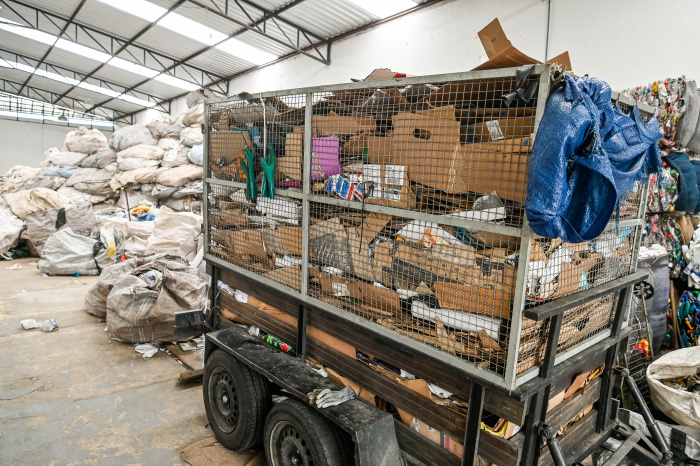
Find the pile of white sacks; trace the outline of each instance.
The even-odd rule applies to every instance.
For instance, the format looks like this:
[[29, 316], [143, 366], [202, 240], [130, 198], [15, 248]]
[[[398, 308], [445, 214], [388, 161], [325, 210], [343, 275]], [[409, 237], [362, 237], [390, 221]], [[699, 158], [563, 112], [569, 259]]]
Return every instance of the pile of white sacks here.
[[[80, 127], [67, 133], [63, 149], [52, 148], [46, 151], [46, 159], [39, 167], [15, 166], [0, 179], [0, 255], [9, 259], [13, 249], [24, 244], [32, 255], [41, 256], [39, 268], [48, 273], [74, 274], [99, 273], [104, 266], [119, 260], [124, 255], [132, 257], [173, 251], [192, 260], [197, 253], [200, 239], [203, 180], [203, 93], [195, 92], [187, 96], [188, 110], [173, 120], [166, 115], [146, 124], [118, 128], [109, 140], [99, 130]], [[86, 238], [105, 246], [89, 258], [62, 258], [79, 243], [87, 250]], [[57, 245], [54, 237], [58, 232], [61, 244]], [[54, 250], [54, 257], [44, 257]], [[89, 264], [80, 263], [85, 259]]]

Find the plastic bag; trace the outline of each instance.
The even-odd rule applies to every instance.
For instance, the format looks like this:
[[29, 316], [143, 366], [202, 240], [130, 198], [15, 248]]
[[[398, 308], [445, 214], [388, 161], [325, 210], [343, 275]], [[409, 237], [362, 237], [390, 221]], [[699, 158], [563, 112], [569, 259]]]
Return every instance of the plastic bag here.
[[39, 175], [29, 179], [23, 184], [19, 190], [25, 190], [29, 189], [40, 188], [39, 187], [48, 189], [55, 190], [59, 189], [67, 180], [66, 178], [59, 176], [39, 176]]
[[204, 105], [202, 101], [194, 106], [188, 109], [181, 122], [186, 126], [204, 125]]
[[38, 174], [41, 176], [58, 176], [66, 178], [69, 178], [80, 169], [80, 167], [71, 165], [65, 166], [61, 166], [50, 164], [39, 170]]
[[194, 145], [190, 150], [188, 154], [188, 158], [192, 164], [203, 166], [203, 144]]
[[16, 216], [8, 209], [4, 208], [0, 208], [0, 254], [5, 255], [7, 252], [18, 244], [21, 232], [24, 227], [24, 222]]
[[161, 167], [174, 167], [184, 165], [190, 163], [188, 156], [189, 149], [177, 140], [173, 139], [160, 139], [158, 146], [164, 149], [165, 153], [161, 162]]
[[106, 168], [111, 164], [117, 162], [117, 154], [116, 150], [110, 147], [106, 148], [88, 156], [80, 162], [79, 166], [86, 168]]
[[47, 209], [29, 214], [26, 220], [26, 238], [30, 249], [40, 255], [47, 239], [54, 233], [59, 230], [66, 228], [70, 228], [75, 234], [83, 236], [90, 236], [97, 224], [91, 205], [87, 205], [70, 207], [63, 209]]
[[81, 161], [87, 157], [87, 154], [83, 153], [75, 152], [61, 152], [51, 151], [45, 160], [56, 166], [77, 166]]
[[203, 178], [203, 167], [195, 165], [189, 164], [181, 166], [167, 169], [158, 172], [156, 178], [156, 182], [165, 186], [178, 187], [185, 185], [188, 182]]
[[82, 126], [66, 134], [64, 145], [68, 150], [85, 154], [91, 154], [108, 148], [108, 142], [106, 136], [97, 129], [88, 130], [86, 127]]
[[[62, 229], [53, 234], [47, 239], [42, 252], [42, 258], [38, 264], [38, 269], [43, 273], [49, 273], [59, 275], [99, 275], [102, 269], [115, 263], [122, 254], [123, 235], [109, 223], [104, 223], [93, 237], [87, 237], [76, 234], [69, 228]], [[110, 243], [116, 248], [110, 253]]]
[[132, 126], [126, 126], [114, 132], [111, 139], [111, 146], [118, 151], [122, 151], [128, 148], [139, 144], [156, 145], [158, 141], [152, 134], [150, 130], [144, 126], [140, 125], [134, 125]]
[[671, 352], [657, 359], [647, 369], [647, 380], [652, 401], [655, 407], [675, 421], [682, 425], [700, 428], [700, 396], [696, 393], [672, 388], [664, 384], [662, 380], [688, 376], [697, 374], [700, 369], [700, 347], [682, 348]]
[[73, 201], [57, 192], [44, 188], [36, 188], [29, 190], [21, 191], [17, 193], [9, 193], [4, 195], [5, 200], [14, 214], [24, 221], [30, 213], [50, 208], [60, 208], [75, 205]]
[[203, 136], [201, 126], [197, 126], [193, 127], [189, 127], [182, 130], [179, 140], [184, 145], [190, 147], [201, 144], [203, 144]]
[[138, 343], [157, 341], [172, 341], [176, 338], [174, 334], [175, 312], [193, 309], [203, 308], [207, 300], [208, 285], [195, 274], [180, 270], [172, 270], [167, 267], [162, 269], [162, 283], [159, 289], [150, 289], [148, 283], [135, 275], [140, 268], [132, 272], [133, 274], [123, 276], [113, 287], [107, 299], [107, 325], [111, 337], [119, 342]]
[[167, 207], [162, 207], [160, 214], [156, 217], [154, 229], [146, 248], [146, 254], [154, 254], [164, 252], [175, 252], [184, 257], [189, 254], [196, 255], [196, 239], [201, 232], [201, 217], [197, 215], [189, 213], [178, 213]]
[[84, 168], [79, 170], [66, 180], [65, 186], [72, 187], [77, 190], [83, 192], [99, 196], [109, 196], [114, 192], [110, 186], [110, 182], [114, 174], [106, 169], [88, 168]]
[[156, 138], [179, 138], [180, 133], [184, 127], [180, 125], [161, 123], [156, 123], [152, 122], [145, 126], [150, 130], [152, 135]]
[[110, 185], [113, 190], [116, 190], [122, 187], [131, 184], [145, 184], [154, 182], [159, 171], [158, 167], [151, 166], [146, 167], [142, 167], [132, 170], [116, 173], [112, 178]]

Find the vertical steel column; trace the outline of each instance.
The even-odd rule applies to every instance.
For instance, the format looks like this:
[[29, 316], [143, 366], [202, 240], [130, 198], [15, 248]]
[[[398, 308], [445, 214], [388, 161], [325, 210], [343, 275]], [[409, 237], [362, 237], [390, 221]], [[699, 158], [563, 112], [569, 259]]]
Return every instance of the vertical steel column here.
[[471, 383], [465, 434], [463, 445], [463, 453], [461, 466], [475, 466], [479, 464], [478, 459], [478, 448], [481, 431], [481, 420], [483, 409], [485, 394], [485, 390], [484, 386], [474, 382]]
[[[596, 425], [596, 432], [602, 432], [606, 428], [609, 420], [610, 414], [614, 375], [613, 374], [613, 368], [617, 361], [617, 353], [621, 347], [619, 341], [612, 346], [607, 351], [604, 371], [601, 382], [601, 388]], [[618, 338], [622, 325], [624, 314], [629, 310], [631, 303], [630, 297], [633, 285], [631, 285], [619, 291], [618, 303], [616, 307], [611, 329], [611, 337]]]
[[[525, 307], [527, 278], [530, 257], [531, 241], [534, 234], [527, 222], [527, 218], [523, 218], [523, 223], [521, 232], [515, 293], [513, 303], [506, 363], [505, 382], [508, 388], [515, 388], [519, 355], [519, 348], [524, 306]], [[549, 95], [549, 66], [540, 76], [534, 135], [536, 134], [540, 121], [545, 109], [547, 99]]]
[[[642, 232], [644, 228], [645, 224], [646, 209], [650, 184], [647, 180], [640, 189], [640, 203], [637, 216], [641, 223], [636, 229], [635, 237], [631, 252], [632, 256], [632, 261], [629, 274], [637, 271], [638, 258], [641, 245]], [[622, 324], [624, 327], [628, 326], [629, 315], [631, 307], [632, 300], [629, 300], [629, 304], [623, 313], [622, 320]]]
[[312, 109], [313, 93], [309, 92], [305, 94], [304, 138], [302, 176], [302, 272], [301, 295], [308, 295], [309, 263], [309, 238], [310, 216], [310, 204], [309, 197], [310, 193], [311, 177], [310, 171], [312, 156], [311, 157], [312, 143]]
[[[204, 122], [202, 129], [204, 135], [203, 156], [203, 177], [204, 181], [203, 186], [203, 217], [204, 239], [204, 253], [210, 253], [210, 239], [208, 219], [209, 211], [209, 200], [210, 188], [209, 184], [206, 180], [210, 178], [209, 147], [211, 140], [211, 128], [209, 124], [210, 104], [204, 103]], [[212, 283], [212, 287], [216, 288], [216, 283]]]

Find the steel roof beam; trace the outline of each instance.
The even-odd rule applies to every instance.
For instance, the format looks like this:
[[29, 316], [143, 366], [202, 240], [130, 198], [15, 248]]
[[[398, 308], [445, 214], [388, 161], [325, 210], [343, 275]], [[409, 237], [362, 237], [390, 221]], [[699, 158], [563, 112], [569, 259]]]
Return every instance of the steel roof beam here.
[[[8, 50], [0, 48], [0, 60], [7, 60], [2, 54], [8, 54], [13, 56], [16, 63], [22, 62], [27, 65], [32, 66], [35, 70], [42, 69], [48, 69], [63, 77], [77, 81], [86, 82], [89, 77], [84, 73], [80, 73], [69, 69], [62, 66], [51, 63], [45, 61], [41, 62], [37, 59], [30, 57]], [[93, 82], [87, 84], [94, 84], [95, 81], [99, 86], [125, 95], [129, 95], [139, 99], [151, 102], [156, 106], [160, 106], [161, 111], [168, 111], [163, 98], [158, 97], [141, 91], [131, 90], [125, 86], [104, 79], [92, 77]], [[90, 89], [80, 88], [80, 89], [100, 95], [104, 95]], [[24, 72], [29, 72], [22, 70], [17, 70]]]
[[[343, 39], [357, 33], [406, 15], [430, 6], [440, 3], [445, 0], [429, 0], [409, 9], [396, 14], [390, 17], [382, 19], [340, 34], [330, 39], [332, 41]], [[226, 77], [220, 81], [216, 81], [205, 86], [207, 89], [224, 82], [228, 86], [231, 80], [243, 75], [283, 61], [299, 54], [298, 52], [292, 52], [289, 54], [281, 57], [273, 62], [257, 66], [251, 68]], [[186, 92], [177, 96], [167, 99], [167, 102], [171, 102], [186, 95]], [[142, 110], [120, 115], [124, 118], [132, 116]], [[293, 2], [295, 5], [302, 2]]]
[[[239, 35], [244, 32], [250, 31], [291, 49], [297, 53], [304, 55], [327, 65], [330, 65], [330, 39], [322, 37], [280, 16], [280, 11], [271, 11], [248, 0], [235, 0], [237, 7], [251, 20], [250, 24], [241, 21], [220, 10], [218, 6], [212, 2], [214, 9], [204, 2], [197, 0], [188, 0], [193, 4], [205, 9], [244, 28], [234, 34]], [[271, 21], [285, 37], [286, 41], [268, 34], [265, 26], [267, 21]], [[244, 4], [261, 11], [263, 15], [261, 20], [253, 21]], [[283, 23], [296, 30], [295, 37], [290, 38], [277, 22]], [[318, 47], [326, 46], [326, 52], [325, 57]], [[302, 36], [307, 40], [306, 44], [301, 43]], [[307, 51], [310, 47], [315, 53]]]
[[[183, 4], [187, 0], [179, 0], [174, 4], [156, 20], [142, 29], [135, 35], [129, 39], [113, 54], [115, 56], [124, 51], [140, 37], [152, 28], [163, 18]], [[102, 63], [86, 75], [86, 79], [91, 77], [105, 66], [107, 63]], [[60, 97], [62, 97], [78, 87], [74, 85]]]
[[[165, 69], [165, 72], [187, 62], [215, 48], [222, 43], [241, 34], [248, 29], [242, 29], [232, 34], [221, 41], [201, 49], [182, 59]], [[296, 0], [273, 12], [278, 14], [301, 3], [306, 0]], [[228, 93], [228, 84], [226, 81], [226, 87], [225, 91], [221, 86], [221, 84], [225, 80], [218, 79], [212, 84], [218, 87], [222, 94], [227, 95]], [[126, 91], [131, 91], [153, 80], [155, 78], [148, 78], [130, 87]], [[263, 23], [264, 18], [253, 23], [253, 27]], [[113, 97], [100, 103], [99, 105], [103, 105], [112, 101]], [[165, 102], [173, 101], [170, 99]]]
[[[39, 64], [35, 68], [35, 72], [38, 67], [42, 65], [48, 56], [54, 48], [57, 42], [64, 34], [71, 23], [75, 18], [85, 4], [87, 0], [81, 0], [80, 4], [77, 7], [69, 19], [63, 27], [54, 42], [39, 61]], [[20, 93], [29, 82], [33, 76], [33, 73], [28, 76], [23, 85], [20, 91]]]
[[[50, 103], [58, 93], [29, 85], [25, 86], [21, 93], [19, 91], [24, 84], [13, 81], [0, 78], [0, 91], [31, 99], [44, 101], [49, 105], [57, 105]], [[64, 97], [59, 101], [66, 107], [87, 114], [93, 112], [87, 112], [87, 107], [78, 99], [68, 97]], [[94, 115], [109, 120], [113, 120], [115, 115], [120, 115], [118, 111], [107, 107], [100, 107], [95, 109], [103, 114], [94, 113]], [[76, 107], [82, 108], [82, 110], [77, 109]]]
[[[56, 35], [57, 31], [41, 26], [41, 19], [45, 19], [58, 29], [62, 29], [55, 20], [62, 24], [69, 22], [71, 27], [64, 34], [74, 42], [91, 47], [96, 47], [108, 55], [116, 56], [116, 51], [126, 45], [124, 52], [129, 54], [140, 66], [151, 66], [148, 62], [149, 58], [162, 68], [175, 69], [168, 64], [180, 61], [178, 59], [134, 43], [130, 43], [128, 39], [122, 39], [69, 19], [33, 6], [18, 0], [0, 0], [0, 4], [5, 6], [32, 28]], [[188, 67], [196, 71], [213, 81], [223, 77], [197, 66], [183, 63], [179, 66]], [[11, 4], [18, 5], [31, 11], [33, 19], [23, 15]], [[90, 44], [78, 38], [78, 33], [82, 33], [90, 38]], [[205, 85], [204, 81], [193, 84]], [[164, 72], [164, 70], [153, 69], [160, 72]]]

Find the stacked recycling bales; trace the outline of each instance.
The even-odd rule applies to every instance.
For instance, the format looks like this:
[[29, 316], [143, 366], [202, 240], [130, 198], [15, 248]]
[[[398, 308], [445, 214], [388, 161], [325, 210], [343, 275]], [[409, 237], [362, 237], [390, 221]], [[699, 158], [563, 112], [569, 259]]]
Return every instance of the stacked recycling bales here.
[[[97, 224], [93, 222], [92, 228], [81, 228], [69, 219], [98, 217], [99, 223], [111, 222], [124, 237], [125, 253], [130, 256], [163, 251], [157, 247], [146, 248], [154, 230], [159, 230], [153, 223], [134, 220], [154, 220], [161, 214], [166, 225], [171, 225], [174, 218], [180, 218], [186, 225], [202, 223], [191, 219], [201, 219], [202, 197], [202, 129], [204, 92], [194, 92], [187, 96], [188, 110], [173, 120], [165, 114], [146, 125], [127, 126], [117, 129], [109, 139], [99, 130], [80, 127], [67, 133], [62, 149], [52, 148], [46, 151], [46, 160], [37, 168], [16, 165], [0, 178], [0, 252], [6, 259], [29, 254], [39, 256], [49, 236], [64, 228], [69, 228], [79, 236], [99, 238]], [[183, 238], [168, 237], [166, 243], [175, 248], [200, 234], [185, 229]], [[48, 225], [58, 217], [69, 220]], [[150, 241], [156, 245], [163, 242], [161, 238]], [[27, 247], [15, 250], [20, 244]]]

